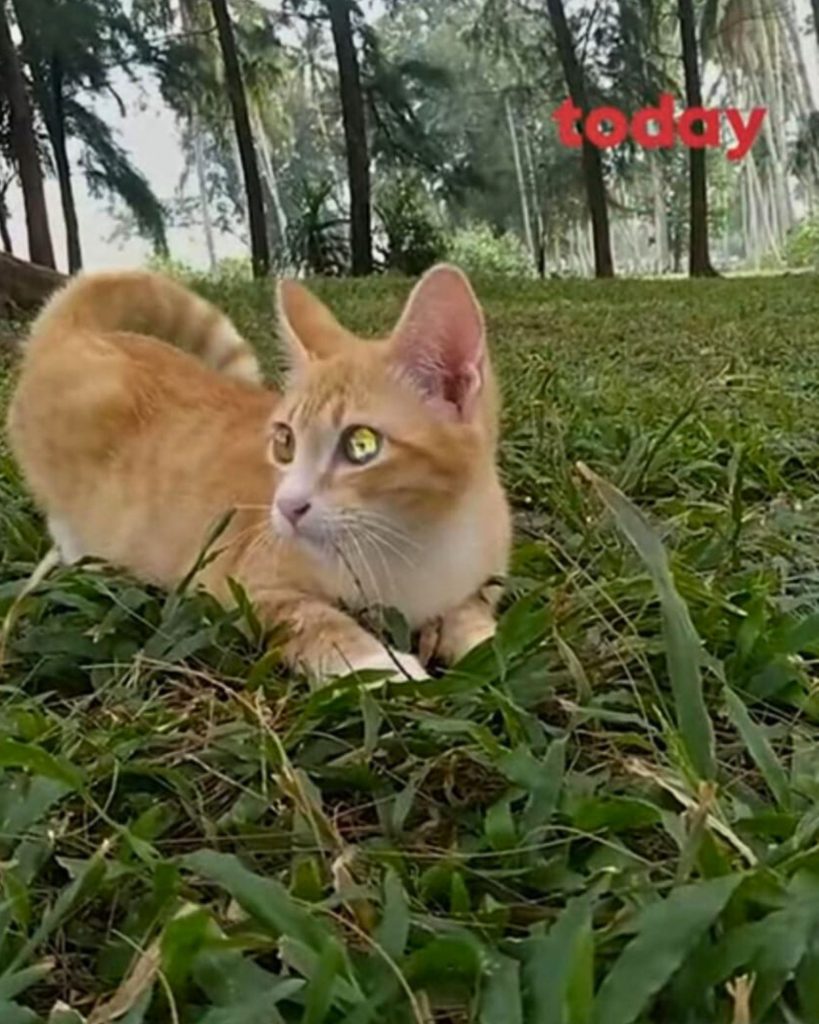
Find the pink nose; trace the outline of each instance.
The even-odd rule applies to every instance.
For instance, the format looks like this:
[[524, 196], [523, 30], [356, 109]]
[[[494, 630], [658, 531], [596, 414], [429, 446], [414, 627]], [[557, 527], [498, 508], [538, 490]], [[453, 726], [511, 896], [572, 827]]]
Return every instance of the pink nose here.
[[311, 508], [310, 502], [299, 496], [291, 497], [282, 496], [277, 501], [278, 509], [294, 528]]

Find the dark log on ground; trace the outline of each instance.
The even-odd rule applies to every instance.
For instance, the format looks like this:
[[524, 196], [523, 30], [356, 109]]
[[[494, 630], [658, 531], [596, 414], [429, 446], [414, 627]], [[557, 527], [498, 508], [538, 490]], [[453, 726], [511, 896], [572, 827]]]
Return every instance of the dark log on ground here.
[[66, 282], [67, 278], [62, 274], [49, 268], [21, 260], [8, 254], [0, 253], [0, 317], [9, 318], [29, 314], [37, 310], [54, 290]]

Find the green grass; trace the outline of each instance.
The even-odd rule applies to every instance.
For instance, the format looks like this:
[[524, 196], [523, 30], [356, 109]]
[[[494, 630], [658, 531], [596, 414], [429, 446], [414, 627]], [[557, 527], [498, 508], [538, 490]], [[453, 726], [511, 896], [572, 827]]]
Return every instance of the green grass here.
[[[819, 313], [818, 282], [804, 278], [708, 281], [480, 285], [506, 393], [503, 466], [518, 517], [518, 543], [498, 640], [431, 684], [362, 689], [351, 680], [317, 693], [282, 675], [258, 631], [199, 596], [163, 595], [109, 571], [60, 570], [26, 599], [9, 638], [0, 707], [0, 1021], [193, 1022], [208, 1024], [477, 1021], [487, 1024], [685, 1024], [742, 1021], [743, 992], [750, 984], [752, 1021], [819, 1022]], [[0, 617], [48, 546], [17, 474], [0, 447]], [[407, 282], [326, 282], [319, 290], [351, 325], [364, 332], [386, 328], [400, 310]], [[270, 293], [240, 281], [198, 284], [225, 307], [274, 365]], [[0, 406], [14, 370], [0, 371]]]

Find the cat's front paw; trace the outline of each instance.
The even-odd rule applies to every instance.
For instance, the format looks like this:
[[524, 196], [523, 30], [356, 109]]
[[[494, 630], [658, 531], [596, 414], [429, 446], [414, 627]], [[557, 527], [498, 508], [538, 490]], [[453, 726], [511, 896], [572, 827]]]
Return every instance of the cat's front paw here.
[[419, 660], [411, 654], [387, 649], [374, 641], [372, 646], [355, 652], [336, 653], [329, 663], [325, 662], [320, 673], [323, 678], [335, 678], [344, 677], [360, 672], [380, 671], [388, 674], [389, 681], [426, 680], [430, 677]]
[[494, 636], [496, 629], [496, 622], [490, 608], [479, 600], [474, 600], [426, 624], [421, 632], [420, 639], [421, 660], [427, 663], [434, 659], [449, 665], [457, 663], [471, 651]]
[[411, 654], [385, 649], [381, 652], [372, 652], [366, 655], [353, 659], [351, 665], [347, 667], [347, 673], [352, 673], [366, 671], [384, 671], [390, 673], [389, 677], [390, 681], [427, 680], [430, 676], [417, 658]]

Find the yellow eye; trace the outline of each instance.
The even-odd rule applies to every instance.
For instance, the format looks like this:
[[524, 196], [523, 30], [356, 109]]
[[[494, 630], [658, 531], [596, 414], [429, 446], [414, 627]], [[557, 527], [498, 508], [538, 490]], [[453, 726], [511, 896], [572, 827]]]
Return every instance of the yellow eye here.
[[288, 464], [292, 462], [295, 454], [295, 438], [293, 432], [290, 427], [283, 423], [276, 423], [273, 427], [271, 440], [273, 459], [280, 464]]
[[363, 465], [371, 461], [379, 454], [382, 444], [382, 437], [378, 432], [366, 426], [353, 426], [346, 430], [342, 438], [342, 449], [346, 458], [351, 462], [357, 465]]

